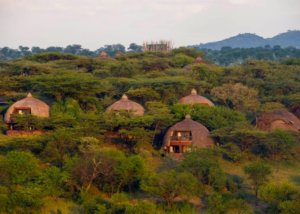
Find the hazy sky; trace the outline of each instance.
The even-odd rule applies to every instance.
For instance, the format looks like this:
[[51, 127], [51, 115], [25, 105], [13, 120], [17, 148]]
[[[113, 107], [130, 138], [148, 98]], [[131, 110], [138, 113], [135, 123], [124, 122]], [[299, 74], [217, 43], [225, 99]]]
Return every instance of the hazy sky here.
[[80, 44], [84, 47], [94, 50], [106, 44], [122, 43], [127, 46], [131, 41], [140, 44], [144, 41], [158, 40], [163, 39], [172, 40], [176, 46], [196, 44], [219, 40], [245, 32], [255, 33], [264, 37], [271, 37], [281, 32], [285, 32], [290, 29], [300, 29], [300, 0], [0, 0], [0, 47], [7, 46], [15, 48], [20, 45], [45, 47], [52, 46], [65, 46], [69, 44]]

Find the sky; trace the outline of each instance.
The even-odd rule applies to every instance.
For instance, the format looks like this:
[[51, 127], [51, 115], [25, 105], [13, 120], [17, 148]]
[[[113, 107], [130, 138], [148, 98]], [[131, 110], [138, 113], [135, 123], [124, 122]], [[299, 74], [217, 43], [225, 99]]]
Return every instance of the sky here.
[[133, 42], [141, 44], [145, 41], [171, 40], [175, 47], [197, 44], [221, 40], [242, 33], [253, 33], [267, 38], [289, 30], [300, 30], [300, 0], [0, 0], [0, 47], [8, 46], [15, 49], [20, 45], [31, 47], [36, 46], [44, 48], [51, 46], [66, 46], [72, 44], [80, 44], [85, 48], [95, 50], [107, 44], [113, 44], [120, 43], [126, 46]]

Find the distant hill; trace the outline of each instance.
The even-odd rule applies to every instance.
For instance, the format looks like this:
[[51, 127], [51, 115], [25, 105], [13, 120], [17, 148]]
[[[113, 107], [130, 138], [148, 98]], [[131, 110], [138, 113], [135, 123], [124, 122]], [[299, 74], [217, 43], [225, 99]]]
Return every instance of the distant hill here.
[[267, 45], [273, 46], [278, 45], [282, 47], [289, 47], [291, 46], [296, 48], [300, 48], [300, 32], [299, 30], [295, 30], [279, 34], [271, 38], [264, 38], [255, 34], [247, 33], [237, 35], [220, 41], [207, 43], [198, 45], [194, 45], [194, 47], [202, 49], [206, 49], [219, 50], [223, 47], [242, 48], [246, 48], [263, 47]]

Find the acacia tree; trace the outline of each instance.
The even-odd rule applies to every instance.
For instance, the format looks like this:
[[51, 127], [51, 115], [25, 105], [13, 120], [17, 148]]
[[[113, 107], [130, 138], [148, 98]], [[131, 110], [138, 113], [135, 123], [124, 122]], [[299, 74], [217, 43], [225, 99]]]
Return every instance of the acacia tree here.
[[158, 134], [162, 134], [160, 133], [174, 122], [174, 120], [173, 116], [171, 113], [167, 105], [163, 103], [154, 101], [152, 101], [146, 103], [147, 111], [147, 115], [151, 116], [153, 119], [153, 123], [151, 129], [153, 130], [154, 128], [152, 140], [152, 144], [154, 144], [156, 135]]
[[13, 116], [12, 114], [12, 119], [14, 123], [14, 128], [28, 131], [35, 130], [42, 130], [47, 127], [48, 124], [49, 126], [49, 120], [46, 118], [40, 118], [31, 114], [25, 115], [14, 114]]
[[243, 111], [252, 110], [257, 108], [259, 104], [258, 99], [258, 92], [255, 88], [250, 88], [240, 83], [235, 83], [237, 84], [223, 84], [222, 86], [216, 87], [212, 89], [211, 93], [220, 100], [227, 106], [236, 108], [238, 110]]
[[130, 190], [133, 185], [137, 183], [141, 179], [144, 174], [144, 163], [142, 158], [138, 155], [134, 155], [126, 157], [124, 153], [118, 150], [114, 149], [103, 148], [103, 147], [95, 145], [89, 148], [81, 148], [81, 157], [76, 161], [71, 173], [71, 177], [76, 189], [84, 192], [88, 192], [92, 185], [97, 187], [110, 194], [122, 191], [126, 186]]
[[271, 208], [273, 208], [277, 210], [275, 211], [279, 211], [279, 206], [284, 202], [296, 202], [295, 198], [296, 199], [299, 198], [300, 194], [296, 187], [293, 184], [289, 183], [268, 183], [264, 185], [259, 189], [259, 194], [260, 198], [269, 204]]
[[50, 134], [47, 138], [47, 143], [42, 153], [42, 158], [47, 161], [59, 167], [63, 167], [69, 157], [73, 156], [77, 151], [77, 145], [76, 140], [74, 136], [74, 133], [71, 133], [71, 130], [65, 129], [60, 129]]
[[225, 187], [226, 183], [226, 178], [225, 174], [214, 157], [217, 155], [212, 152], [214, 151], [207, 150], [203, 150], [202, 148], [202, 150], [190, 152], [191, 153], [186, 153], [185, 157], [181, 164], [181, 167], [185, 170], [189, 172], [194, 176], [197, 178], [198, 182], [204, 185], [209, 185], [213, 187], [217, 191], [221, 190]]
[[247, 175], [252, 182], [253, 188], [255, 192], [255, 196], [257, 197], [258, 195], [258, 191], [260, 186], [264, 184], [268, 179], [269, 175], [271, 174], [271, 170], [270, 166], [263, 162], [259, 161], [251, 163], [249, 165], [245, 166], [244, 170]]
[[291, 150], [296, 143], [296, 141], [294, 137], [289, 133], [283, 130], [275, 130], [269, 134], [267, 138], [265, 138], [264, 145], [266, 147], [268, 155], [274, 160], [282, 159], [283, 158], [287, 158], [293, 154]]
[[199, 192], [199, 188], [197, 180], [191, 173], [185, 172], [177, 172], [174, 170], [170, 170], [170, 171], [154, 174], [146, 178], [142, 182], [142, 189], [147, 192], [162, 199], [166, 202], [168, 207], [172, 207], [172, 206], [176, 197], [186, 197], [195, 195]]
[[38, 183], [39, 173], [38, 161], [32, 154], [28, 152], [18, 151], [12, 151], [7, 154], [5, 158], [0, 161], [0, 187], [1, 203], [0, 212], [3, 211], [6, 213], [14, 213], [20, 211], [25, 213], [29, 213], [29, 211], [40, 208], [42, 205], [42, 190]]
[[225, 213], [244, 214], [252, 214], [253, 212], [250, 205], [245, 201], [243, 199], [239, 199], [230, 197], [225, 197], [222, 195], [218, 193], [214, 193], [208, 197], [208, 208], [206, 212], [206, 213], [211, 214], [221, 214]]
[[118, 183], [117, 192], [121, 191], [123, 187], [128, 186], [129, 190], [130, 191], [133, 184], [137, 183], [144, 175], [145, 174], [144, 163], [143, 159], [138, 155], [133, 155], [126, 158], [126, 159], [122, 161], [116, 166], [115, 170], [118, 176]]
[[245, 116], [241, 113], [232, 109], [221, 106], [216, 106], [212, 108], [208, 106], [200, 105], [197, 104], [192, 106], [188, 105], [176, 104], [172, 106], [172, 111], [178, 119], [184, 118], [185, 115], [190, 114], [194, 120], [195, 120], [206, 126], [209, 129], [217, 129], [225, 127], [231, 127], [238, 123], [242, 122], [246, 122]]
[[102, 92], [103, 88], [105, 84], [104, 82], [97, 79], [92, 75], [87, 73], [77, 72], [75, 76], [73, 71], [64, 70], [60, 71], [55, 71], [49, 74], [43, 74], [30, 77], [31, 78], [24, 81], [24, 88], [31, 88], [35, 91], [41, 91], [43, 94], [56, 99], [56, 100], [61, 101], [69, 97], [74, 98], [78, 100], [86, 99], [86, 98], [94, 96], [98, 93]]
[[128, 96], [139, 101], [139, 103], [145, 104], [148, 101], [155, 100], [159, 100], [160, 98], [160, 94], [156, 91], [150, 88], [140, 87], [142, 88], [130, 89], [125, 93], [128, 95]]
[[135, 52], [141, 52], [143, 48], [142, 46], [135, 43], [130, 43], [129, 48], [128, 46], [128, 50]]

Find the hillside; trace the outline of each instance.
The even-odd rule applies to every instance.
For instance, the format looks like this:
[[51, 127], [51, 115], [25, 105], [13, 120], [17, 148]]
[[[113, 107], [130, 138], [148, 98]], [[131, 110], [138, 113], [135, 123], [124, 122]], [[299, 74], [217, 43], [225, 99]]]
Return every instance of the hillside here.
[[241, 34], [220, 41], [205, 43], [206, 44], [195, 45], [193, 46], [202, 49], [206, 49], [219, 50], [223, 47], [240, 48], [248, 48], [263, 47], [268, 45], [270, 46], [274, 46], [278, 45], [284, 48], [285, 47], [291, 47], [300, 48], [300, 31], [296, 30], [279, 34], [271, 38], [265, 38], [258, 36], [259, 35], [249, 33]]
[[[0, 63], [0, 114], [7, 117], [0, 119], [0, 213], [62, 213], [95, 214], [99, 213], [122, 214], [146, 214], [161, 213], [192, 214], [241, 213], [245, 214], [264, 213], [286, 214], [299, 212], [300, 190], [300, 134], [298, 129], [300, 114], [300, 59], [275, 62], [252, 60], [237, 66], [224, 67], [202, 60], [203, 53], [191, 48], [179, 48], [167, 53], [125, 53], [116, 57], [95, 57], [56, 53], [42, 53]], [[289, 127], [272, 131], [254, 126], [256, 119], [264, 112], [288, 112], [295, 114], [286, 121], [275, 121], [275, 127]]]

